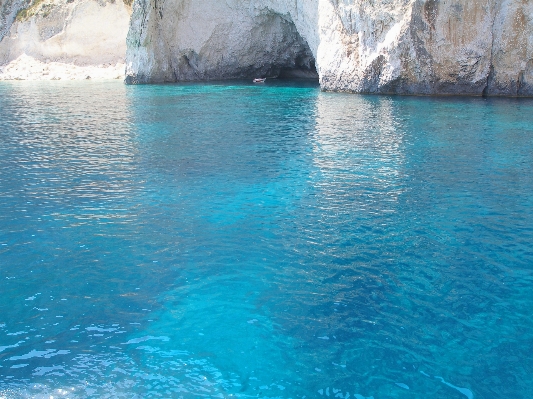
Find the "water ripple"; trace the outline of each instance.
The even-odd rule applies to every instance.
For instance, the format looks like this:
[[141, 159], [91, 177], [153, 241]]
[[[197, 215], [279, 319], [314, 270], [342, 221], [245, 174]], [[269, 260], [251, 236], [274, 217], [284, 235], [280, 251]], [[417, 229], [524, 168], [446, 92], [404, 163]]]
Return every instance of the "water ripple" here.
[[272, 82], [261, 87], [242, 82], [128, 87], [117, 83], [76, 82], [0, 83], [0, 279], [0, 397], [128, 397], [276, 397], [401, 398], [528, 397], [531, 387], [533, 249], [532, 102], [528, 100], [382, 97], [321, 93], [315, 84]]

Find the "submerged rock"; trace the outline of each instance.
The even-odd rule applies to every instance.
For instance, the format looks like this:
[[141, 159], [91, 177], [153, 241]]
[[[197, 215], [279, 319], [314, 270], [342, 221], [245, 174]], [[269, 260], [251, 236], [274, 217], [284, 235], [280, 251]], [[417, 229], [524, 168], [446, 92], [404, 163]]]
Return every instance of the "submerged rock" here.
[[372, 2], [361, 0], [228, 0], [223, 2], [216, 0], [136, 0], [128, 36], [126, 69], [127, 83], [136, 83], [283, 76], [318, 76], [323, 90], [368, 93], [500, 95], [513, 96], [533, 96], [533, 2], [525, 0], [485, 0], [481, 1], [459, 0], [376, 0]]

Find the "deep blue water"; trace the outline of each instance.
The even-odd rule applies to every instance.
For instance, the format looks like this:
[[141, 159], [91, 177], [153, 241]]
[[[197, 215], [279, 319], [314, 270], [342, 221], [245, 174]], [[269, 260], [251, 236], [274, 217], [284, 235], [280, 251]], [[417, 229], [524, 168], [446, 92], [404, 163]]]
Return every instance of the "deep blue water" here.
[[404, 398], [530, 398], [533, 387], [533, 100], [507, 99], [395, 97], [322, 93], [315, 85], [283, 82], [257, 86], [238, 83], [127, 87], [120, 83], [0, 83], [0, 398], [76, 398]]

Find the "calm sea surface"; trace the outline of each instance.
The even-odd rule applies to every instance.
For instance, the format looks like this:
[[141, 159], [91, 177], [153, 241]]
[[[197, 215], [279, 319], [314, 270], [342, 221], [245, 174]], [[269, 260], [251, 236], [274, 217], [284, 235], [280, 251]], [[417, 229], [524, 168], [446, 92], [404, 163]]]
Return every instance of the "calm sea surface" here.
[[365, 96], [323, 93], [314, 85], [292, 82], [252, 85], [248, 82], [128, 87], [120, 83], [14, 82], [0, 85], [0, 398], [347, 398], [531, 399], [533, 377], [533, 100]]

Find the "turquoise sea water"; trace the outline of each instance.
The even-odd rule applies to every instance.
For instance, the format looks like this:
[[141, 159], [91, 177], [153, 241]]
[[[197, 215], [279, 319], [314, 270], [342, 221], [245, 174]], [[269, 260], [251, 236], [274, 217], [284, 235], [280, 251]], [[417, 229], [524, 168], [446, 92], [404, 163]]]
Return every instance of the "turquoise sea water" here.
[[0, 83], [0, 398], [356, 398], [510, 398], [530, 398], [533, 385], [533, 101], [508, 99], [395, 97], [323, 93], [313, 84], [277, 82], [254, 86], [245, 82], [129, 87], [119, 83]]

